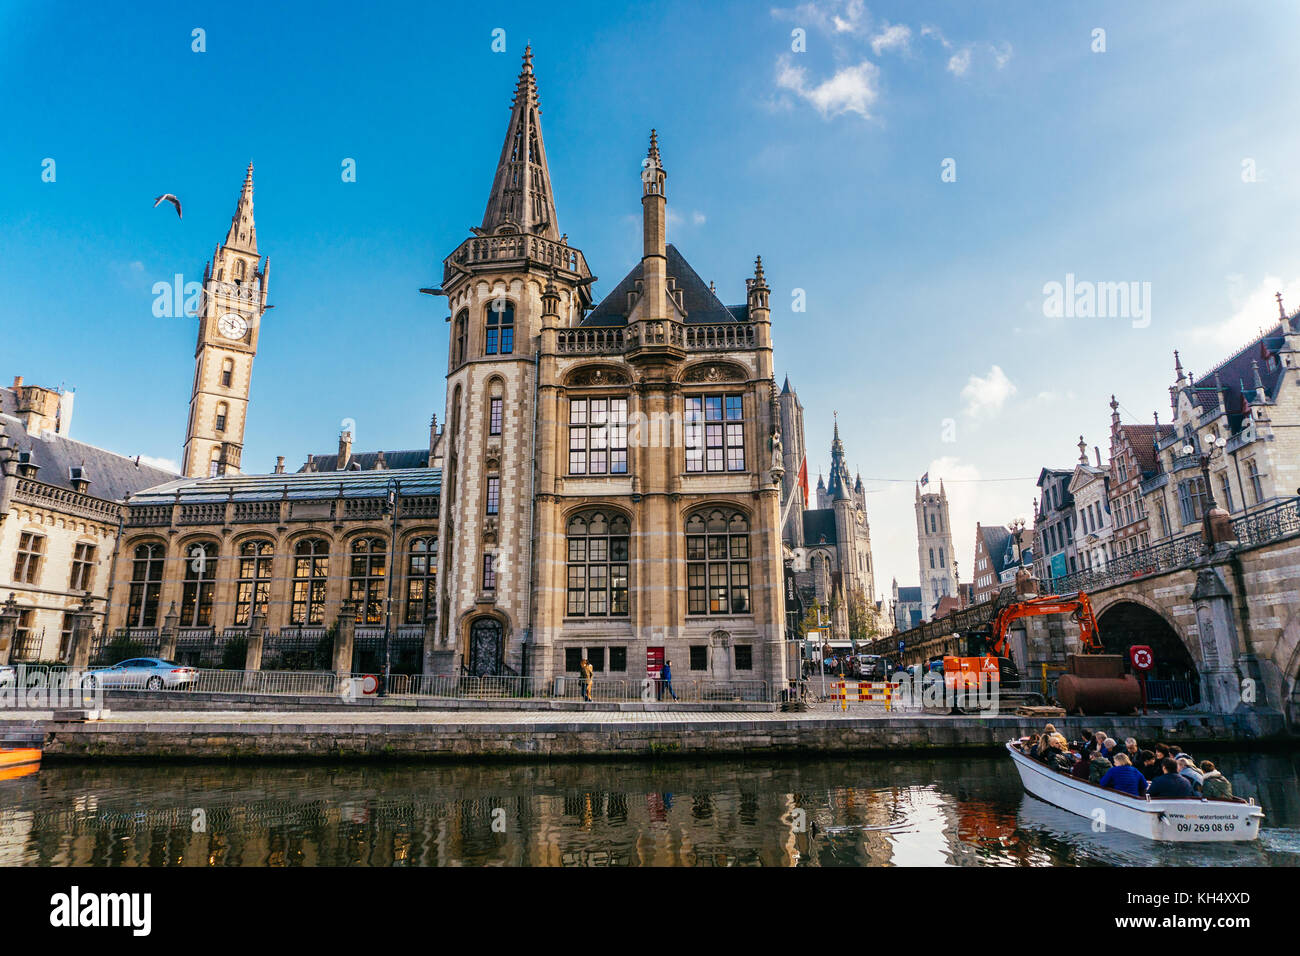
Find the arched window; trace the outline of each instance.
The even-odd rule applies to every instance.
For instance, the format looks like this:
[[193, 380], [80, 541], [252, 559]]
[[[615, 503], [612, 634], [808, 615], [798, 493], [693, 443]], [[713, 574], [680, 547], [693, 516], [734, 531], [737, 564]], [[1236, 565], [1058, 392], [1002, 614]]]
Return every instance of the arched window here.
[[567, 545], [567, 601], [566, 612], [568, 616], [626, 616], [628, 612], [629, 523], [625, 517], [618, 513], [586, 512], [571, 518], [566, 529]]
[[241, 284], [243, 279], [245, 278], [245, 262], [242, 260], [236, 260], [233, 271], [233, 277], [236, 284]]
[[235, 626], [249, 626], [252, 615], [259, 613], [265, 614], [268, 606], [274, 548], [270, 540], [247, 541], [240, 545], [235, 616], [234, 622]]
[[437, 560], [437, 538], [433, 536], [413, 538], [408, 547], [408, 559], [405, 622], [409, 624], [422, 625], [433, 621], [435, 617], [435, 607]]
[[211, 450], [209, 469], [209, 476], [214, 477], [222, 474], [221, 463], [221, 451], [220, 446], [214, 446]]
[[511, 354], [513, 350], [514, 324], [514, 313], [513, 304], [495, 299], [488, 309], [486, 323], [485, 354]]
[[325, 619], [325, 606], [329, 559], [329, 545], [325, 540], [316, 538], [302, 539], [296, 545], [294, 551], [294, 568], [290, 618], [292, 625], [307, 626], [323, 624]]
[[457, 316], [455, 322], [455, 339], [454, 364], [459, 365], [465, 361], [466, 349], [468, 314], [468, 310], [463, 310]]
[[929, 562], [931, 569], [935, 569], [935, 553], [933, 548], [929, 548]]
[[382, 538], [358, 538], [352, 543], [349, 588], [350, 599], [357, 604], [357, 622], [367, 624], [380, 624], [383, 620], [383, 609], [385, 597], [386, 543]]
[[218, 550], [215, 543], [204, 542], [189, 545], [185, 548], [184, 561], [184, 571], [180, 625], [184, 627], [208, 627], [212, 625], [212, 617]]
[[220, 383], [222, 387], [228, 388], [232, 386], [233, 376], [233, 368], [234, 366], [233, 359], [227, 358], [223, 360], [220, 376]]
[[228, 404], [225, 402], [220, 402], [217, 406], [215, 426], [217, 432], [224, 432], [226, 429], [228, 414]]
[[128, 627], [155, 627], [164, 573], [165, 547], [161, 544], [144, 544], [135, 548], [126, 622]]
[[945, 565], [945, 560], [944, 549], [940, 547], [939, 552], [939, 567], [944, 569]]
[[688, 614], [733, 614], [748, 613], [750, 609], [748, 521], [742, 513], [722, 509], [716, 509], [706, 512], [698, 512], [687, 518], [686, 529]]

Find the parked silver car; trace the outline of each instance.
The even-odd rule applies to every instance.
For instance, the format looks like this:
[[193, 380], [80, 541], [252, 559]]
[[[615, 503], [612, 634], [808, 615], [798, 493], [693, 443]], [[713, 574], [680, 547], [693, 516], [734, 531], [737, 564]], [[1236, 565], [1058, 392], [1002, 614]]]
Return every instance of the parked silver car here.
[[110, 667], [93, 669], [86, 674], [83, 680], [83, 686], [90, 687], [157, 690], [162, 689], [187, 689], [197, 683], [197, 669], [177, 663], [156, 658], [136, 658], [123, 661]]

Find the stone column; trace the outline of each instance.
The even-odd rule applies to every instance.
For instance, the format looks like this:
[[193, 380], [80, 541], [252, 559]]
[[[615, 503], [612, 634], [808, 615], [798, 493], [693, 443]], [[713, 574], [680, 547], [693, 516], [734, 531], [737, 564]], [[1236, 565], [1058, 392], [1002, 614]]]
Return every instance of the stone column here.
[[346, 676], [352, 672], [352, 668], [357, 610], [356, 603], [350, 599], [345, 599], [341, 602], [339, 616], [337, 620], [337, 631], [334, 644], [333, 661], [333, 671], [340, 676]]
[[456, 655], [455, 648], [438, 644], [438, 630], [435, 622], [431, 621], [425, 624], [423, 631], [423, 673], [433, 675], [452, 675], [455, 671], [455, 661]]
[[0, 608], [0, 664], [6, 664], [10, 661], [19, 613], [15, 595], [11, 592], [7, 601]]
[[263, 652], [266, 617], [264, 611], [252, 614], [246, 640], [246, 654], [244, 667], [245, 671], [259, 671], [261, 667]]
[[1230, 713], [1242, 705], [1241, 682], [1235, 665], [1240, 652], [1234, 617], [1232, 594], [1225, 584], [1220, 566], [1206, 565], [1199, 568], [1192, 597], [1195, 608], [1199, 643], [1201, 651], [1200, 674], [1202, 701], [1215, 712]]
[[68, 665], [73, 670], [85, 670], [89, 665], [93, 633], [93, 614], [91, 602], [87, 595], [73, 616], [73, 631], [69, 650]]
[[161, 631], [161, 643], [159, 653], [159, 657], [164, 660], [173, 660], [176, 652], [178, 637], [178, 624], [179, 616], [173, 601], [167, 613], [164, 618], [164, 622]]

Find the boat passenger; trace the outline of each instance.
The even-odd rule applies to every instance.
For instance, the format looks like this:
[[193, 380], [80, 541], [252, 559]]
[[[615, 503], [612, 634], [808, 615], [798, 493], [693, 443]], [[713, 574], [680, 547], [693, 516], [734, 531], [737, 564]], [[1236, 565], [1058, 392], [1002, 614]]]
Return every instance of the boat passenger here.
[[1105, 757], [1113, 762], [1114, 757], [1120, 750], [1119, 743], [1113, 738], [1107, 737], [1104, 742], [1102, 752]]
[[1085, 750], [1079, 753], [1078, 757], [1071, 770], [1071, 775], [1078, 779], [1085, 780], [1089, 779], [1089, 764], [1092, 755]]
[[1113, 789], [1127, 794], [1134, 797], [1140, 797], [1146, 792], [1148, 785], [1146, 779], [1138, 769], [1133, 767], [1127, 754], [1123, 752], [1117, 752], [1114, 756], [1114, 766], [1100, 778], [1099, 785], [1104, 788]]
[[1155, 745], [1154, 749], [1158, 764], [1162, 764], [1164, 759], [1169, 758], [1173, 758], [1173, 753], [1170, 748], [1170, 745], [1162, 742]]
[[1175, 759], [1179, 767], [1179, 773], [1188, 779], [1192, 784], [1195, 791], [1200, 792], [1203, 780], [1203, 774], [1195, 767], [1190, 758], [1183, 756]]
[[1161, 772], [1156, 756], [1151, 750], [1144, 750], [1139, 751], [1139, 756], [1136, 764], [1138, 768], [1149, 782], [1157, 777]]
[[1125, 749], [1131, 763], [1136, 760], [1139, 754], [1139, 750], [1138, 741], [1133, 737], [1128, 737], [1125, 741]]
[[1165, 758], [1161, 763], [1162, 774], [1149, 785], [1148, 794], [1152, 799], [1187, 797], [1194, 796], [1192, 785], [1187, 778], [1180, 774], [1177, 762], [1171, 758]]
[[1202, 796], [1213, 799], [1233, 799], [1234, 797], [1230, 780], [1219, 771], [1211, 761], [1206, 760], [1201, 762], [1200, 768], [1204, 774], [1202, 786]]
[[1111, 770], [1112, 762], [1100, 753], [1093, 753], [1090, 758], [1088, 779], [1090, 783], [1098, 784], [1107, 771]]

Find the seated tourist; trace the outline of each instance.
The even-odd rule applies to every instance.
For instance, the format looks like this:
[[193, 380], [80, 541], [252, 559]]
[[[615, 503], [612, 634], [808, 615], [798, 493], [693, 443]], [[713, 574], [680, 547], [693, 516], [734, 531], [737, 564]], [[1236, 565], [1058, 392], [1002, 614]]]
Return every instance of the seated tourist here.
[[1210, 760], [1201, 761], [1200, 768], [1203, 773], [1202, 796], [1213, 799], [1234, 799], [1231, 782], [1215, 766]]
[[1151, 750], [1140, 750], [1136, 765], [1148, 782], [1156, 778], [1161, 772], [1156, 756]]
[[1090, 756], [1088, 779], [1090, 783], [1098, 784], [1105, 773], [1111, 769], [1112, 763], [1109, 759], [1097, 752], [1095, 752]]
[[1121, 751], [1114, 754], [1114, 765], [1100, 778], [1099, 785], [1104, 788], [1109, 788], [1138, 798], [1147, 791], [1148, 784], [1142, 773], [1132, 766], [1128, 755]]
[[1162, 742], [1156, 744], [1154, 749], [1158, 764], [1162, 764], [1165, 759], [1171, 759], [1173, 755], [1168, 744]]
[[1091, 753], [1084, 751], [1079, 753], [1077, 758], [1071, 770], [1071, 774], [1076, 778], [1083, 780], [1089, 779], [1089, 766], [1092, 755]]
[[1107, 759], [1113, 761], [1114, 756], [1120, 751], [1119, 743], [1114, 738], [1108, 737], [1104, 741], [1102, 753]]
[[1125, 751], [1128, 755], [1131, 763], [1136, 760], [1140, 752], [1137, 739], [1133, 737], [1128, 737], [1125, 741]]
[[1194, 790], [1200, 792], [1204, 775], [1195, 767], [1190, 758], [1183, 756], [1175, 758], [1179, 768], [1179, 773], [1188, 779], [1192, 784]]
[[1152, 799], [1187, 797], [1194, 796], [1193, 788], [1188, 779], [1180, 774], [1177, 762], [1173, 759], [1167, 757], [1161, 763], [1162, 774], [1149, 785], [1148, 794]]

